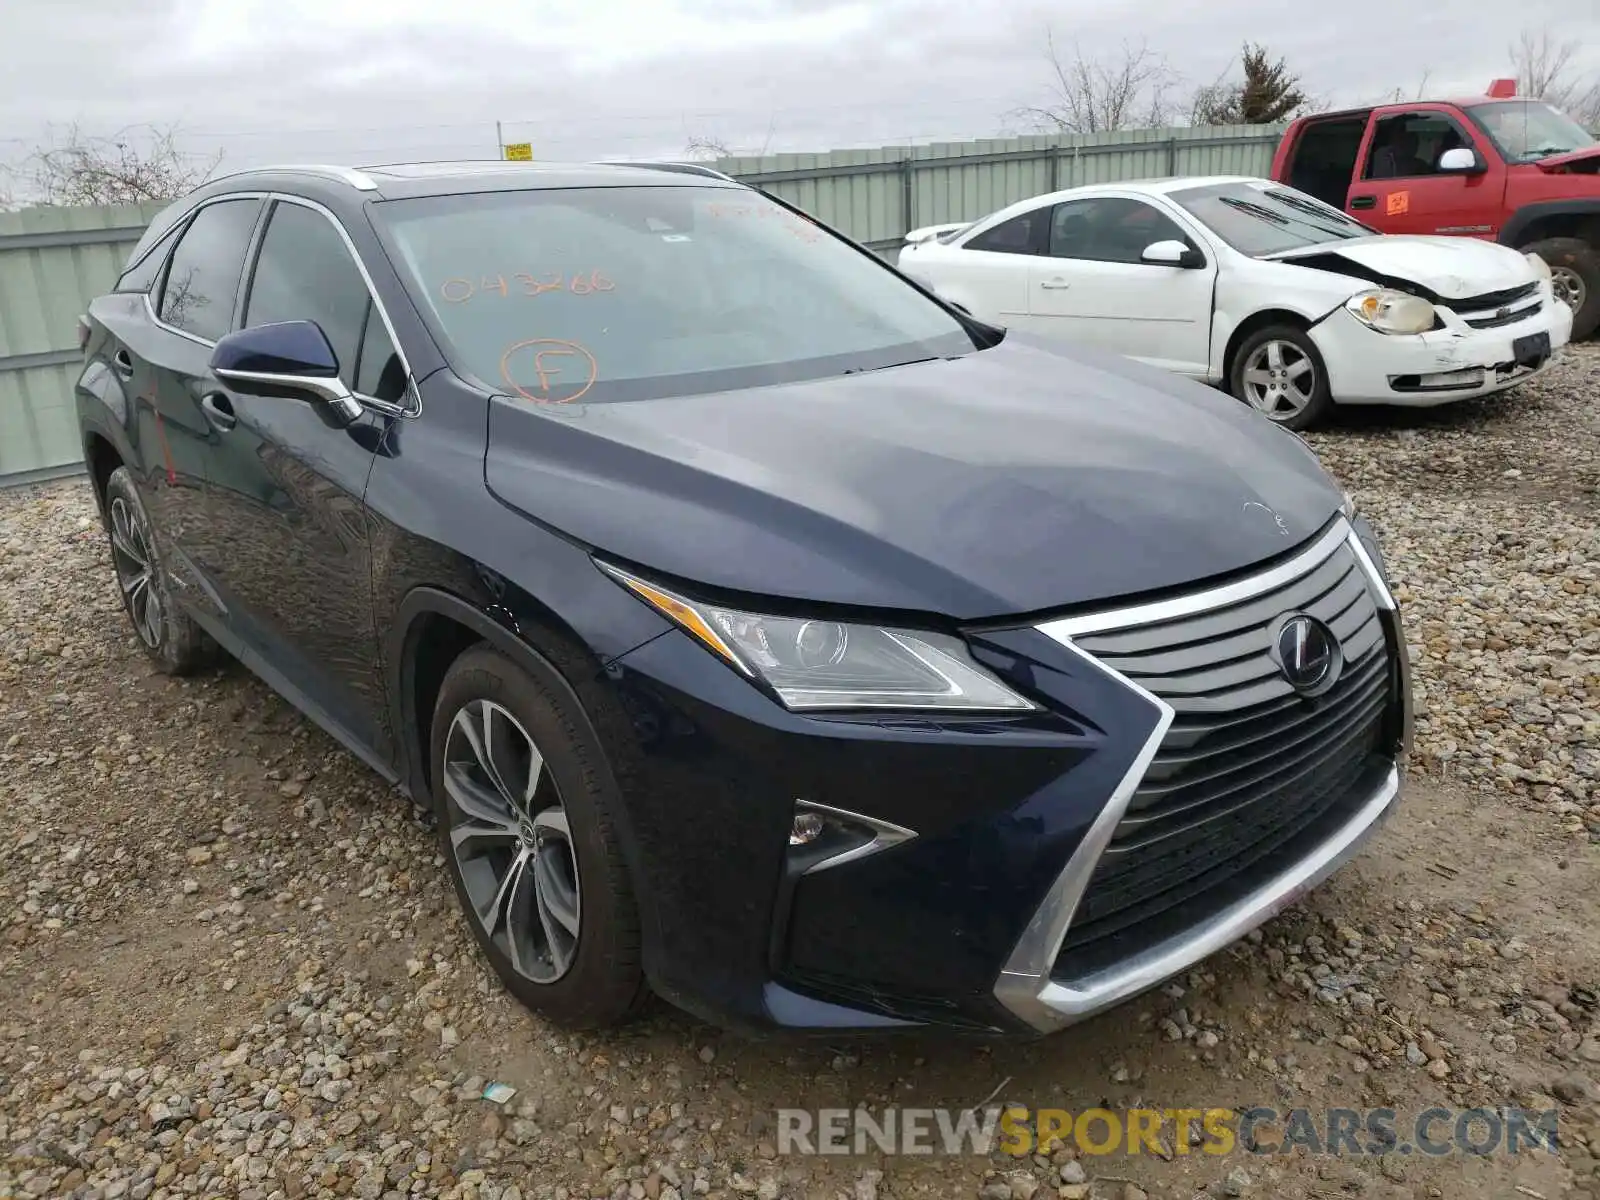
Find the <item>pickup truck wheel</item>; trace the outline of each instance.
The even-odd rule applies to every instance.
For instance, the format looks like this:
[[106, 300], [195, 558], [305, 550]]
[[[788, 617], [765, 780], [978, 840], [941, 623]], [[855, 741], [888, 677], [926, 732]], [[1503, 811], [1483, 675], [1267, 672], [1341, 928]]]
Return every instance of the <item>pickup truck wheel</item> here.
[[1230, 390], [1235, 397], [1251, 405], [1274, 422], [1296, 431], [1310, 428], [1325, 417], [1333, 405], [1325, 365], [1316, 347], [1303, 331], [1288, 325], [1271, 325], [1253, 332], [1238, 349], [1230, 370]]
[[1572, 341], [1579, 341], [1593, 334], [1600, 325], [1600, 248], [1580, 238], [1560, 237], [1541, 240], [1525, 247], [1526, 251], [1538, 255], [1550, 266], [1556, 298], [1568, 304], [1574, 314]]

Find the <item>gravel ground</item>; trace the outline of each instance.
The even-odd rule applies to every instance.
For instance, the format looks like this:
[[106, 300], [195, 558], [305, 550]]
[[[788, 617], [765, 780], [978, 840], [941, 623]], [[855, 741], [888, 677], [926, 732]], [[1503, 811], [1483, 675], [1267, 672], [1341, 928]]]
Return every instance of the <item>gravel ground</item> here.
[[[1408, 801], [1368, 852], [1305, 903], [1164, 990], [1039, 1044], [991, 1044], [931, 1038], [840, 1043], [737, 1040], [665, 1010], [612, 1036], [573, 1036], [547, 1027], [506, 999], [470, 949], [432, 843], [378, 780], [238, 667], [179, 682], [150, 672], [120, 611], [88, 488], [81, 480], [0, 494], [0, 1197], [442, 1197], [514, 1200], [975, 1197], [991, 1200], [1170, 1197], [1600, 1197], [1600, 855], [1600, 412], [1600, 346], [1588, 346], [1515, 396], [1427, 413], [1359, 413], [1311, 440], [1381, 531], [1407, 613], [1421, 711]], [[777, 1107], [977, 1106], [993, 1100], [1040, 1106], [1248, 1107], [1560, 1107], [1561, 1149], [1508, 1156], [1207, 1156], [1166, 1139], [1160, 1155], [779, 1156], [773, 1127]], [[481, 1098], [491, 1080], [517, 1089], [503, 1104]]]

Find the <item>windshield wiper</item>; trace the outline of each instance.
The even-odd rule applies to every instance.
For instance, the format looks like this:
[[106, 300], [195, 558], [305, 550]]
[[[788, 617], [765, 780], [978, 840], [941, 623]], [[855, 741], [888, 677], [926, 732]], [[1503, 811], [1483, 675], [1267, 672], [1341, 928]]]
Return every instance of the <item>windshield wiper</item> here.
[[936, 361], [939, 356], [924, 357], [887, 363], [872, 367], [862, 367], [846, 369], [842, 374], [848, 375], [878, 371], [898, 367]]
[[[1331, 216], [1328, 210], [1316, 202], [1284, 192], [1276, 191], [1271, 193], [1274, 201], [1312, 216], [1327, 219]], [[1313, 224], [1313, 227], [1336, 237], [1349, 238], [1360, 236], [1359, 234]]]
[[1291, 224], [1290, 219], [1283, 215], [1255, 203], [1226, 196], [1222, 196], [1217, 198], [1220, 203], [1278, 225], [1282, 226]]

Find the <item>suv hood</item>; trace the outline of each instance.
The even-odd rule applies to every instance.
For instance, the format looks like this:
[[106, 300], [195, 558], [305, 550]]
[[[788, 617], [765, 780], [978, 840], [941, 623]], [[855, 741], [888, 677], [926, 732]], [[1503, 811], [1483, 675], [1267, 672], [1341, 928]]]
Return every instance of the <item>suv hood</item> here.
[[1338, 510], [1342, 494], [1303, 442], [1220, 392], [1120, 358], [1010, 336], [989, 351], [856, 375], [700, 396], [562, 407], [497, 397], [491, 403], [485, 482], [502, 502], [620, 562], [702, 593], [715, 588], [761, 598], [938, 613], [964, 620], [1059, 609], [1196, 583], [1284, 555], [1322, 529]]
[[1522, 253], [1497, 244], [1466, 237], [1389, 235], [1376, 235], [1298, 248], [1263, 256], [1269, 260], [1286, 261], [1344, 273], [1376, 283], [1400, 281], [1418, 285], [1442, 299], [1461, 299], [1521, 286], [1538, 278]]

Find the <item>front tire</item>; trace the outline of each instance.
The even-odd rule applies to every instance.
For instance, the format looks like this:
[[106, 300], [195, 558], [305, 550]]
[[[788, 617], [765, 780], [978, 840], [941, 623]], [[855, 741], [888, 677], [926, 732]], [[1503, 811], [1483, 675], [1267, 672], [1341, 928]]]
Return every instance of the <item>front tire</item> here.
[[1536, 254], [1550, 266], [1555, 297], [1573, 309], [1572, 341], [1576, 342], [1591, 336], [1600, 326], [1600, 248], [1580, 238], [1560, 237], [1541, 240], [1524, 247], [1525, 252]]
[[613, 819], [621, 801], [595, 731], [570, 690], [552, 670], [542, 679], [488, 646], [462, 653], [443, 680], [433, 717], [430, 756], [441, 847], [466, 920], [480, 948], [509, 991], [533, 1011], [569, 1028], [603, 1028], [635, 1016], [646, 998], [638, 911]]
[[1263, 327], [1248, 336], [1235, 355], [1230, 372], [1230, 391], [1235, 397], [1252, 406], [1273, 422], [1295, 431], [1305, 430], [1324, 420], [1334, 405], [1325, 366], [1319, 351], [1305, 332], [1292, 326], [1279, 324]]
[[124, 606], [142, 648], [161, 672], [176, 676], [188, 675], [214, 663], [219, 653], [215, 642], [174, 602], [170, 581], [162, 561], [154, 529], [128, 467], [118, 467], [110, 475], [105, 486], [104, 509], [113, 565]]

